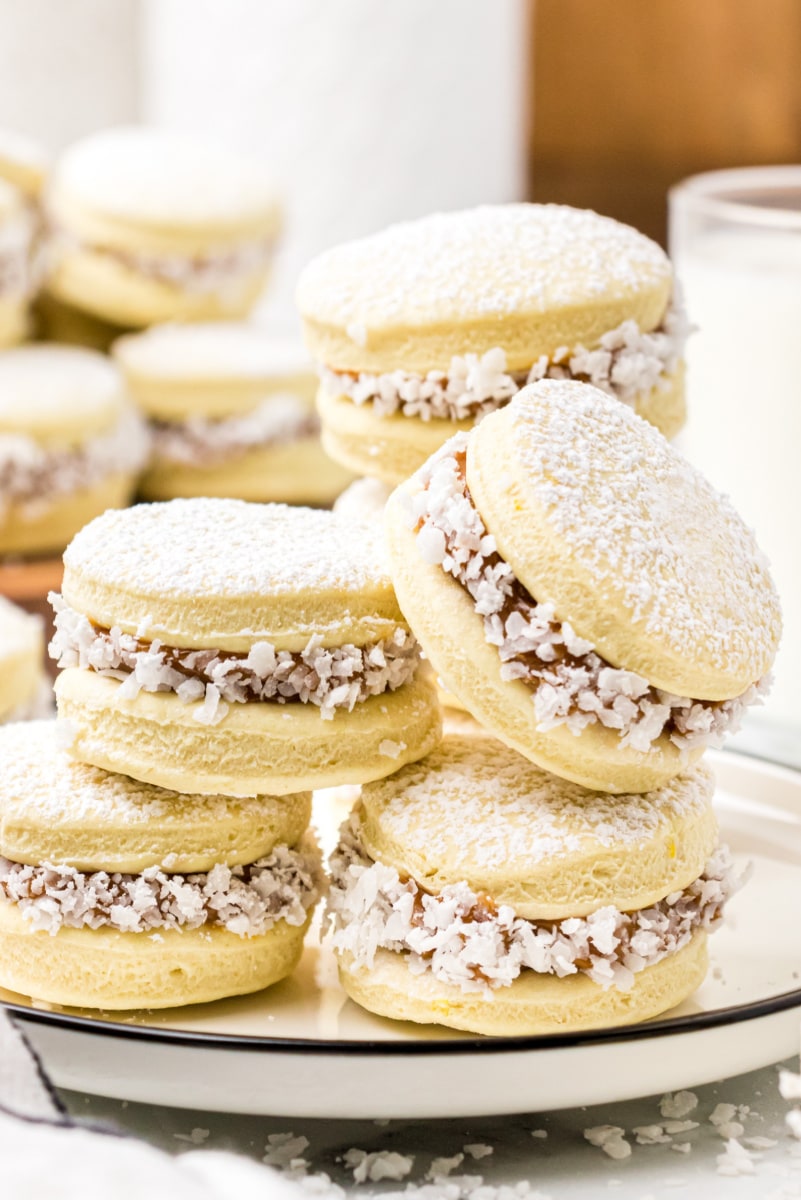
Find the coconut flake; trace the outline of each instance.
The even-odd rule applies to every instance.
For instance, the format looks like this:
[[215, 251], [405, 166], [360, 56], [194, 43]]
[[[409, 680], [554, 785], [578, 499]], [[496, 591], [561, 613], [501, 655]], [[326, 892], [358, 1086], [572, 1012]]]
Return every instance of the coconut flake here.
[[319, 431], [319, 420], [298, 397], [290, 394], [273, 394], [249, 412], [225, 419], [213, 420], [195, 415], [182, 422], [150, 422], [154, 459], [172, 463], [203, 466], [232, 461], [253, 449], [281, 445], [303, 438], [315, 436]]

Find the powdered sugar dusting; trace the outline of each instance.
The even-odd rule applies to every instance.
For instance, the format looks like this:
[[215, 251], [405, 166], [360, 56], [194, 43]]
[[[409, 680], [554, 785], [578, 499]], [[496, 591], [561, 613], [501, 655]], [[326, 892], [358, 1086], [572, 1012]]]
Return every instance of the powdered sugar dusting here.
[[709, 657], [717, 669], [726, 670], [733, 660], [747, 667], [756, 681], [771, 663], [780, 631], [780, 606], [765, 560], [752, 534], [730, 504], [654, 428], [598, 390], [570, 382], [542, 381], [513, 399], [515, 449], [534, 503], [543, 509], [572, 554], [580, 556], [599, 587], [622, 588], [632, 623], [659, 637], [675, 654], [692, 659]]
[[703, 762], [656, 790], [642, 794], [618, 795], [590, 791], [578, 785], [552, 776], [501, 743], [485, 736], [450, 736], [420, 763], [407, 765], [389, 779], [364, 785], [362, 792], [364, 806], [377, 817], [388, 838], [409, 848], [409, 853], [442, 858], [450, 853], [457, 828], [464, 861], [476, 861], [488, 869], [513, 868], [571, 854], [582, 848], [637, 847], [648, 843], [660, 827], [701, 812], [709, 805], [714, 785], [712, 772]]
[[2, 777], [0, 796], [0, 853], [3, 849], [2, 830], [5, 821], [21, 812], [25, 820], [44, 826], [80, 826], [145, 828], [152, 822], [171, 822], [178, 831], [184, 821], [222, 822], [234, 812], [249, 824], [262, 824], [271, 813], [281, 816], [287, 798], [264, 796], [233, 798], [217, 795], [199, 795], [178, 793], [75, 761], [59, 743], [56, 734], [64, 723], [47, 719], [0, 727], [0, 770]]
[[87, 874], [63, 865], [25, 866], [0, 857], [0, 898], [17, 905], [33, 929], [56, 934], [60, 928], [112, 928], [125, 932], [141, 933], [163, 929], [195, 929], [205, 925], [218, 925], [242, 937], [256, 936], [270, 930], [280, 919], [293, 926], [302, 926], [321, 893], [321, 868], [319, 852], [313, 840], [307, 840], [297, 849], [279, 845], [268, 855], [247, 866], [216, 865], [209, 872], [186, 875], [168, 874], [154, 866], [137, 875], [99, 871]]
[[305, 591], [344, 591], [343, 607], [361, 593], [392, 588], [385, 562], [382, 532], [330, 512], [275, 504], [260, 505], [232, 499], [198, 498], [143, 505], [124, 510], [110, 510], [90, 523], [73, 539], [64, 556], [66, 567], [119, 589], [127, 588], [139, 595], [182, 598], [262, 596], [286, 596]]
[[347, 329], [363, 327], [367, 343], [372, 330], [396, 322], [414, 324], [487, 318], [512, 313], [541, 313], [549, 309], [587, 301], [587, 297], [615, 298], [670, 282], [672, 268], [662, 249], [636, 230], [593, 212], [555, 205], [511, 204], [438, 214], [392, 226], [380, 233], [330, 249], [312, 262], [301, 275], [296, 299], [303, 316]]
[[361, 844], [358, 809], [341, 830], [341, 841], [330, 862], [331, 878], [328, 907], [334, 949], [351, 957], [354, 967], [372, 969], [379, 949], [404, 954], [413, 975], [430, 971], [438, 981], [459, 987], [463, 992], [487, 993], [493, 988], [510, 985], [525, 969], [561, 978], [581, 972], [603, 987], [631, 988], [638, 972], [685, 947], [698, 929], [713, 929], [719, 921], [723, 906], [738, 885], [727, 848], [719, 848], [708, 862], [702, 875], [682, 891], [676, 892], [648, 908], [625, 914], [608, 905], [585, 917], [538, 923], [517, 917], [513, 908], [479, 895], [466, 883], [450, 884], [434, 895], [424, 892], [414, 880], [401, 878], [394, 868], [371, 860]]

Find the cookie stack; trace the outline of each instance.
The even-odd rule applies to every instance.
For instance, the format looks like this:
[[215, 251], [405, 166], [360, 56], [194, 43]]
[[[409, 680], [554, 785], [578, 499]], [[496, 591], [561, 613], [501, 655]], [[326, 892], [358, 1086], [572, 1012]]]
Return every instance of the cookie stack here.
[[65, 554], [63, 595], [53, 597], [57, 628], [51, 650], [62, 669], [55, 688], [68, 754], [55, 748], [51, 729], [41, 725], [0, 744], [0, 985], [63, 1004], [110, 1008], [174, 1006], [259, 989], [292, 971], [320, 888], [319, 852], [307, 832], [312, 788], [376, 780], [425, 755], [440, 741], [440, 715], [434, 685], [399, 609], [385, 568], [380, 538], [330, 512], [199, 498], [109, 511], [78, 534]]
[[328, 252], [308, 268], [299, 286], [299, 301], [310, 347], [324, 367], [318, 400], [327, 448], [341, 461], [396, 488], [384, 514], [392, 574], [402, 611], [445, 687], [476, 721], [468, 736], [449, 735], [427, 759], [364, 788], [333, 857], [329, 918], [343, 986], [362, 1006], [382, 1015], [494, 1034], [544, 1033], [644, 1020], [682, 1001], [706, 972], [706, 937], [738, 883], [712, 811], [713, 777], [699, 760], [765, 692], [780, 632], [779, 604], [764, 558], [736, 512], [666, 441], [684, 421], [682, 343], [686, 329], [667, 258], [652, 242], [605, 218], [553, 206], [512, 206], [431, 217]]

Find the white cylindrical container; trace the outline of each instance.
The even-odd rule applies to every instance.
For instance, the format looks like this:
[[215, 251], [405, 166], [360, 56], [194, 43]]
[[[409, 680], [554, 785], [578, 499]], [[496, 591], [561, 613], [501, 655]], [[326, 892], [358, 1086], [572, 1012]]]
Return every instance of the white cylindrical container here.
[[683, 450], [726, 493], [756, 532], [760, 545], [768, 555], [783, 604], [784, 634], [776, 665], [774, 687], [763, 711], [773, 734], [796, 740], [796, 753], [801, 754], [801, 402], [801, 166], [724, 170], [694, 177], [675, 187], [670, 196], [670, 247], [684, 291], [690, 320], [699, 327], [688, 344], [688, 423], [680, 441]]
[[295, 321], [292, 298], [296, 277], [309, 258], [328, 245], [375, 231], [390, 222], [442, 209], [522, 198], [525, 186], [525, 69], [527, 49], [524, 0], [435, 0], [404, 0], [396, 5], [364, 0], [147, 0], [143, 8], [143, 113], [149, 122], [220, 138], [233, 147], [258, 155], [268, 164], [285, 201], [288, 222], [267, 301], [272, 322], [292, 327]]

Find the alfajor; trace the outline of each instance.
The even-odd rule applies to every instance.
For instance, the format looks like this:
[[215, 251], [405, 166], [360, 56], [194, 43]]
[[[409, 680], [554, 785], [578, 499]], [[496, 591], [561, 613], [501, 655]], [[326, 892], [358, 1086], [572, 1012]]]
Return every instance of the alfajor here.
[[0, 729], [0, 986], [33, 998], [69, 1006], [110, 1009], [159, 1008], [191, 1004], [259, 990], [289, 975], [300, 957], [304, 936], [321, 889], [321, 861], [314, 838], [307, 833], [312, 797], [307, 793], [277, 799], [263, 796], [243, 800], [220, 796], [176, 794], [77, 763], [59, 749], [51, 723], [32, 722]]
[[16, 721], [44, 715], [52, 706], [52, 691], [45, 677], [44, 666], [44, 632], [42, 620], [0, 596], [0, 722]]
[[253, 306], [267, 279], [279, 226], [279, 210], [271, 184], [260, 164], [217, 144], [181, 134], [142, 126], [106, 129], [72, 145], [56, 163], [46, 198], [52, 248], [46, 289], [60, 301], [118, 325], [136, 327], [174, 319], [209, 319], [244, 315]]
[[24, 340], [29, 331], [29, 306], [37, 287], [39, 275], [40, 255], [38, 219], [27, 197], [17, 188], [5, 181], [0, 170], [0, 347], [12, 346]]
[[75, 758], [165, 787], [238, 796], [284, 793], [380, 778], [427, 753], [440, 740], [440, 717], [434, 684], [420, 665], [419, 648], [399, 609], [384, 561], [381, 533], [325, 511], [220, 499], [184, 499], [105, 513], [80, 532], [66, 551], [62, 596], [53, 596], [57, 624], [50, 650], [63, 670], [56, 683], [58, 713], [70, 722]]
[[428, 758], [385, 781], [365, 786], [332, 858], [328, 914], [343, 987], [356, 1002], [380, 1015], [495, 1035], [539, 1034], [626, 1024], [651, 1018], [683, 1001], [701, 982], [707, 969], [706, 933], [719, 922], [724, 904], [738, 884], [727, 848], [720, 846], [712, 807], [713, 775], [700, 765], [651, 793], [611, 797], [553, 777], [489, 737], [447, 737]]
[[352, 479], [352, 475], [325, 454], [320, 443], [319, 421], [313, 404], [317, 380], [302, 346], [285, 339], [278, 339], [253, 324], [233, 322], [158, 325], [145, 332], [120, 338], [112, 352], [126, 377], [132, 395], [150, 422], [152, 449], [150, 465], [140, 484], [140, 495], [153, 500], [195, 496], [226, 496], [255, 501], [273, 501], [311, 505], [329, 505]]
[[389, 499], [387, 525], [392, 572], [400, 605], [431, 663], [448, 688], [487, 729], [544, 768], [579, 783], [611, 792], [643, 791], [661, 785], [737, 724], [744, 709], [764, 694], [781, 629], [780, 606], [766, 562], [751, 533], [728, 502], [651, 425], [598, 389], [569, 381], [543, 381], [525, 389], [507, 407], [485, 418], [471, 433], [457, 435]]
[[128, 503], [147, 454], [147, 437], [143, 422], [128, 401], [120, 372], [104, 356], [87, 350], [44, 344], [15, 348], [0, 355], [0, 553], [29, 555], [63, 550], [70, 538], [88, 521], [108, 507]]
[[325, 449], [348, 467], [395, 484], [406, 478], [455, 432], [468, 429], [487, 413], [504, 406], [526, 383], [545, 377], [587, 380], [611, 393], [671, 436], [684, 422], [683, 348], [688, 326], [675, 291], [671, 264], [659, 246], [633, 229], [596, 213], [557, 205], [516, 204], [437, 214], [328, 250], [310, 263], [301, 276], [296, 296], [308, 345], [322, 372], [318, 399]]

